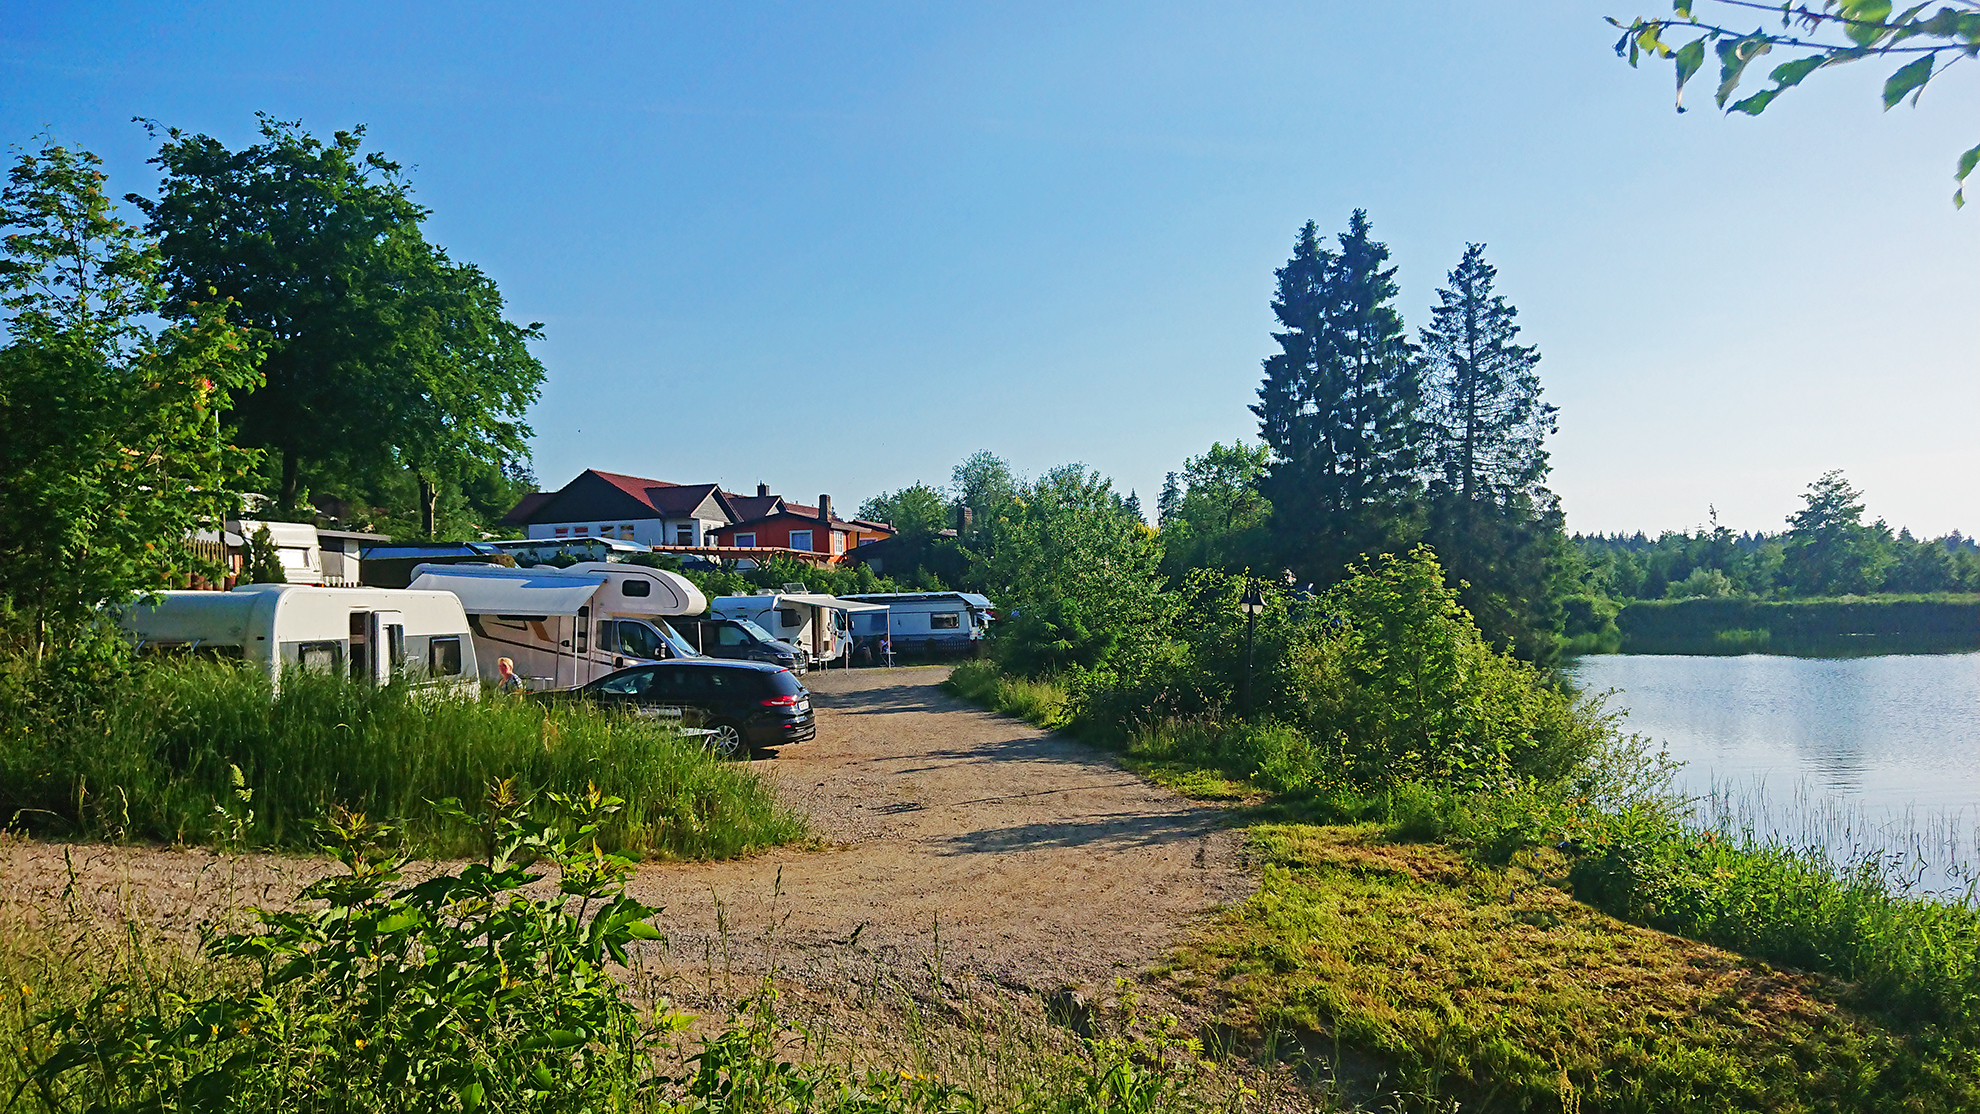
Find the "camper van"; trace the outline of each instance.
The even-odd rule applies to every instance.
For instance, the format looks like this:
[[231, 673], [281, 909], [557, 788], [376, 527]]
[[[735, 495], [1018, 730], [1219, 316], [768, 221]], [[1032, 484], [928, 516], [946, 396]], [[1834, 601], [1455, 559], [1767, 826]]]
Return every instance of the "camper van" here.
[[137, 603], [126, 609], [118, 620], [122, 629], [135, 638], [140, 652], [209, 654], [253, 663], [279, 685], [283, 670], [297, 668], [383, 684], [404, 676], [418, 682], [477, 688], [477, 658], [461, 601], [447, 592], [325, 587], [279, 584], [252, 584], [226, 592], [174, 591], [156, 593], [156, 603]]
[[459, 598], [468, 618], [483, 678], [499, 680], [498, 660], [509, 658], [524, 687], [532, 690], [576, 688], [621, 668], [699, 654], [667, 624], [665, 616], [696, 615], [707, 609], [707, 599], [693, 583], [676, 573], [623, 563], [598, 561], [558, 568], [547, 566], [520, 568], [467, 564], [425, 564], [415, 568], [412, 589], [450, 592]]
[[[995, 618], [994, 606], [981, 594], [958, 592], [860, 594], [846, 599], [872, 605], [884, 605], [887, 636], [894, 654], [956, 655], [976, 653]], [[879, 633], [878, 619], [871, 619], [855, 631], [863, 640]]]
[[808, 652], [813, 667], [823, 667], [850, 655], [852, 641], [848, 616], [856, 612], [885, 610], [881, 605], [859, 603], [824, 594], [766, 591], [755, 595], [718, 597], [708, 606], [711, 617], [751, 621], [774, 638]]

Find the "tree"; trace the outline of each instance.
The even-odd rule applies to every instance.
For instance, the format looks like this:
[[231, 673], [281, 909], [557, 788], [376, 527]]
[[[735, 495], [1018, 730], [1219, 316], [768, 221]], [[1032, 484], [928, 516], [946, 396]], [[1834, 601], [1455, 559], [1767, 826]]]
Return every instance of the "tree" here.
[[918, 482], [910, 487], [872, 497], [859, 506], [857, 517], [869, 521], [886, 523], [894, 528], [897, 537], [924, 540], [933, 537], [948, 526], [949, 510], [942, 492], [928, 484]]
[[[1758, 116], [1773, 100], [1820, 70], [1874, 57], [1905, 60], [1882, 84], [1882, 101], [1886, 111], [1909, 96], [1914, 106], [1928, 83], [1961, 60], [1980, 56], [1980, 0], [1942, 0], [1930, 15], [1924, 2], [1895, 13], [1889, 0], [1821, 0], [1819, 10], [1806, 3], [1764, 3], [1753, 0], [1674, 0], [1672, 17], [1636, 17], [1626, 26], [1612, 17], [1608, 22], [1624, 31], [1614, 49], [1634, 67], [1643, 55], [1672, 60], [1676, 77], [1678, 111], [1684, 111], [1683, 89], [1704, 64], [1706, 47], [1711, 45], [1720, 63], [1715, 102], [1722, 110]], [[1779, 33], [1760, 27], [1749, 33], [1695, 15], [1702, 3], [1764, 12], [1780, 17]], [[1728, 104], [1753, 61], [1778, 47], [1809, 51], [1770, 70], [1772, 86]], [[1980, 160], [1980, 144], [1957, 157], [1955, 206], [1964, 206], [1963, 184]], [[1677, 47], [1665, 42], [1666, 34], [1697, 34]]]
[[191, 298], [177, 324], [159, 331], [148, 322], [163, 300], [158, 249], [112, 211], [97, 156], [51, 144], [18, 158], [0, 195], [0, 300], [9, 314], [7, 346], [0, 350], [0, 591], [8, 610], [26, 618], [37, 655], [50, 642], [72, 639], [98, 615], [99, 604], [120, 604], [143, 589], [175, 586], [200, 568], [186, 544], [195, 528], [219, 525], [231, 505], [230, 484], [246, 462], [230, 450], [219, 420], [232, 393], [253, 387], [259, 353], [249, 337], [230, 323], [225, 300]]
[[1555, 408], [1541, 402], [1537, 347], [1518, 344], [1517, 310], [1493, 289], [1497, 271], [1483, 258], [1483, 245], [1469, 244], [1432, 311], [1432, 323], [1419, 333], [1425, 360], [1422, 418], [1428, 498], [1427, 537], [1484, 635], [1532, 661], [1552, 657], [1558, 614], [1553, 586], [1566, 551], [1559, 501], [1543, 484], [1550, 467], [1544, 439], [1556, 429]]
[[988, 556], [981, 559], [980, 578], [1005, 617], [996, 644], [1000, 659], [1009, 669], [1028, 675], [1119, 666], [1160, 638], [1170, 601], [1163, 591], [1159, 566], [1161, 551], [1153, 531], [1127, 514], [1108, 480], [1076, 463], [1051, 470], [1017, 494], [998, 516], [981, 527], [992, 535]]
[[1336, 254], [1321, 246], [1312, 221], [1300, 230], [1291, 259], [1278, 271], [1279, 287], [1272, 307], [1285, 331], [1273, 334], [1282, 351], [1266, 360], [1259, 403], [1252, 408], [1273, 458], [1262, 489], [1274, 508], [1273, 525], [1282, 556], [1296, 571], [1327, 584], [1339, 579], [1357, 555], [1395, 551], [1417, 533], [1418, 464], [1415, 413], [1419, 399], [1418, 361], [1393, 303], [1398, 291], [1387, 248], [1373, 239], [1365, 211], [1355, 210]]
[[398, 164], [362, 148], [363, 128], [337, 132], [328, 144], [300, 131], [298, 124], [259, 116], [262, 143], [233, 152], [211, 137], [167, 130], [154, 163], [164, 172], [157, 199], [134, 196], [164, 250], [171, 293], [164, 312], [178, 317], [209, 288], [235, 299], [245, 320], [267, 338], [266, 385], [237, 392], [241, 439], [280, 458], [280, 503], [296, 509], [307, 480], [373, 476], [390, 468], [409, 467], [419, 474], [423, 524], [431, 529], [437, 487], [475, 462], [504, 468], [520, 460], [529, 431], [519, 418], [539, 390], [543, 371], [524, 346], [540, 328], [506, 322], [494, 284], [473, 267], [457, 265], [425, 240], [419, 226], [430, 212], [413, 202]]
[[958, 525], [959, 534], [968, 534], [993, 520], [1015, 497], [1017, 485], [1008, 463], [986, 450], [971, 455], [953, 469], [950, 490], [957, 502], [970, 512], [971, 524], [969, 530]]
[[1191, 569], [1212, 568], [1232, 572], [1266, 567], [1264, 556], [1272, 507], [1259, 488], [1270, 460], [1267, 446], [1214, 443], [1203, 455], [1186, 460], [1181, 473], [1169, 472], [1164, 485], [1159, 522], [1164, 550], [1163, 568], [1178, 583]]
[[1848, 483], [1840, 470], [1831, 470], [1811, 484], [1804, 496], [1805, 507], [1789, 517], [1783, 570], [1789, 587], [1802, 596], [1864, 595], [1878, 588], [1892, 559], [1890, 529], [1880, 520], [1866, 527], [1861, 520], [1865, 510], [1861, 494]]

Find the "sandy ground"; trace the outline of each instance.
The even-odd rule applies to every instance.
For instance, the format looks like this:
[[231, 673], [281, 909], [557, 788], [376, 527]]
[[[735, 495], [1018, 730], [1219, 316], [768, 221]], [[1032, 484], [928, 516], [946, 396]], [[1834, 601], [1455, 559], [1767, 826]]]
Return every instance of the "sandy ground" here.
[[[713, 980], [732, 988], [775, 969], [789, 981], [826, 996], [877, 973], [981, 981], [1028, 995], [1072, 989], [1103, 995], [1116, 978], [1142, 972], [1218, 907], [1247, 897], [1254, 883], [1241, 860], [1241, 844], [1216, 809], [1195, 805], [1129, 774], [1093, 748], [966, 705], [937, 688], [947, 670], [925, 667], [818, 674], [808, 678], [819, 712], [818, 737], [754, 762], [813, 823], [821, 840], [813, 847], [781, 849], [742, 862], [642, 865], [630, 886], [636, 897], [663, 907], [667, 944], [651, 957], [671, 980], [703, 985], [712, 998], [729, 997]], [[251, 905], [277, 906], [334, 865], [323, 859], [217, 855], [207, 851], [0, 839], [0, 914], [57, 930], [64, 919], [136, 919], [168, 934], [190, 933]]]

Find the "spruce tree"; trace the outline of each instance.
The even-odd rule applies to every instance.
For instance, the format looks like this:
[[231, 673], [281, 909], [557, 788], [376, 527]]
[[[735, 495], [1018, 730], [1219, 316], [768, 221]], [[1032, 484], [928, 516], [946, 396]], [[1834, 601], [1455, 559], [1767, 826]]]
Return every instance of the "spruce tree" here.
[[1275, 509], [1274, 533], [1281, 560], [1304, 578], [1325, 584], [1341, 579], [1348, 562], [1363, 554], [1397, 551], [1417, 535], [1418, 459], [1415, 416], [1420, 390], [1416, 355], [1393, 303], [1398, 291], [1386, 246], [1373, 240], [1366, 212], [1356, 209], [1335, 253], [1322, 246], [1312, 221], [1301, 229], [1290, 261], [1277, 272], [1279, 287], [1272, 307], [1285, 331], [1273, 334], [1282, 352], [1267, 359], [1255, 413], [1273, 460], [1262, 487]]
[[1469, 244], [1432, 311], [1432, 323], [1420, 335], [1425, 361], [1425, 406], [1423, 412], [1430, 541], [1484, 634], [1529, 659], [1551, 658], [1558, 615], [1553, 586], [1566, 550], [1558, 498], [1542, 485], [1550, 467], [1544, 441], [1556, 428], [1555, 408], [1542, 402], [1536, 347], [1518, 344], [1517, 310], [1493, 289], [1497, 270], [1484, 261], [1482, 244]]

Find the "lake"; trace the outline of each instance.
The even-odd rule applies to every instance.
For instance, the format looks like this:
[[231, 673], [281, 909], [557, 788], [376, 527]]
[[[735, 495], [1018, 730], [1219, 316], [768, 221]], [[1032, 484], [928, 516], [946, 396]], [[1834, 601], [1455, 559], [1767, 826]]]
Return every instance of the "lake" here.
[[1932, 875], [1943, 884], [1950, 861], [1980, 862], [1973, 839], [1980, 816], [1980, 653], [1821, 659], [1762, 656], [1597, 655], [1580, 658], [1569, 668], [1586, 691], [1618, 690], [1609, 706], [1627, 712], [1624, 728], [1653, 738], [1684, 764], [1677, 786], [1698, 797], [1719, 790], [1755, 829], [1794, 841], [1821, 840], [1839, 851], [1877, 841], [1931, 845]]

